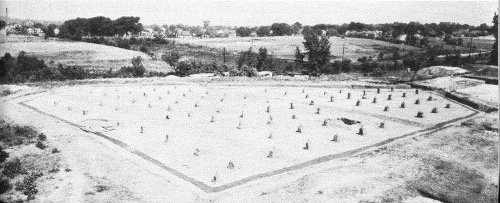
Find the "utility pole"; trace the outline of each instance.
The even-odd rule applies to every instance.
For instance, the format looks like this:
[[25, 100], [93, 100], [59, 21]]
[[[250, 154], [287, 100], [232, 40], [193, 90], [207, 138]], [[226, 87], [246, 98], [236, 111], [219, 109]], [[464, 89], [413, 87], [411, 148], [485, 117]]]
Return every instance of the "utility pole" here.
[[342, 51], [341, 67], [340, 73], [341, 71], [342, 73], [343, 68], [344, 54], [345, 48], [345, 44], [343, 44]]
[[223, 63], [225, 66], [226, 60], [226, 49], [224, 46], [223, 51]]
[[[7, 6], [5, 10], [6, 10], [6, 26], [10, 25], [9, 24], [8, 10]], [[6, 35], [8, 35], [8, 33], [6, 30]]]
[[252, 36], [251, 41], [251, 50], [253, 50], [253, 42], [254, 38]]
[[472, 45], [473, 37], [470, 37], [469, 51], [469, 56], [472, 57], [471, 55], [472, 49]]

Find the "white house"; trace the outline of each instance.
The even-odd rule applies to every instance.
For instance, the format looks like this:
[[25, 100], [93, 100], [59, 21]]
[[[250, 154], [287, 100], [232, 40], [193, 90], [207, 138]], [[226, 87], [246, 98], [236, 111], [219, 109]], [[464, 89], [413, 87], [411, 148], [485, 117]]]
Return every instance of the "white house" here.
[[273, 77], [273, 72], [269, 71], [261, 71], [257, 73], [257, 76], [262, 77]]
[[396, 40], [404, 42], [406, 41], [407, 34], [403, 34], [399, 35], [396, 39]]
[[32, 28], [29, 28], [26, 30], [28, 34], [33, 35], [35, 32], [36, 31]]

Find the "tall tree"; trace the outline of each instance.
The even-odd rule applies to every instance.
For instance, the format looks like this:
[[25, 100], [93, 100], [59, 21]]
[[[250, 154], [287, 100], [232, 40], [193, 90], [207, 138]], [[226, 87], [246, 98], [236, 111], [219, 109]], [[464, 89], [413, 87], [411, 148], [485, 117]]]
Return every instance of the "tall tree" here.
[[308, 58], [307, 65], [310, 75], [314, 75], [316, 76], [320, 74], [322, 70], [329, 61], [330, 59], [330, 50], [331, 44], [326, 36], [320, 36], [313, 33], [306, 33], [304, 36], [305, 42], [303, 42], [304, 46], [307, 51], [305, 54]]
[[259, 52], [257, 58], [257, 62], [256, 67], [257, 71], [261, 71], [265, 69], [266, 68], [266, 64], [268, 59], [268, 50], [266, 48], [262, 47], [260, 49], [259, 47]]
[[5, 21], [1, 20], [0, 21], [0, 29], [2, 29], [7, 25]]
[[95, 17], [88, 19], [87, 20], [87, 25], [86, 29], [87, 31], [90, 35], [99, 36], [111, 36], [114, 34], [113, 25], [113, 21], [110, 19], [106, 17], [102, 16], [97, 16], [99, 17]]
[[259, 27], [257, 31], [256, 32], [256, 33], [259, 37], [264, 36], [269, 36], [269, 34], [271, 30], [269, 26], [262, 26], [260, 27]]
[[241, 37], [246, 37], [251, 36], [249, 35], [253, 32], [252, 31], [250, 28], [246, 27], [240, 27], [236, 29], [236, 34]]
[[71, 39], [76, 40], [80, 40], [82, 36], [86, 35], [88, 34], [87, 29], [87, 19], [83, 18], [78, 18], [76, 19], [68, 20], [63, 23], [60, 27], [60, 36], [63, 38]]
[[302, 28], [302, 24], [299, 22], [295, 22], [292, 26], [293, 33], [295, 34], [299, 34], [299, 33]]
[[114, 23], [114, 29], [116, 33], [117, 34], [122, 35], [128, 33], [126, 32], [131, 32], [132, 34], [136, 34], [142, 31], [143, 27], [141, 23], [139, 23], [140, 19], [140, 17], [135, 17], [130, 16], [126, 17], [121, 17], [115, 20]]
[[42, 28], [44, 32], [46, 37], [55, 37], [55, 35], [54, 31], [57, 27], [58, 26], [54, 24], [50, 24], [46, 27]]
[[271, 30], [273, 31], [273, 35], [279, 36], [290, 35], [293, 33], [292, 27], [286, 23], [273, 23], [271, 26]]
[[490, 54], [490, 64], [497, 65], [498, 67], [498, 15], [496, 12], [494, 16], [492, 22], [494, 23], [493, 27], [491, 29], [491, 34], [492, 32], [495, 38], [495, 41], [493, 45], [493, 49], [491, 53]]
[[295, 52], [295, 61], [301, 65], [303, 64], [305, 56], [301, 51], [299, 47], [297, 45]]

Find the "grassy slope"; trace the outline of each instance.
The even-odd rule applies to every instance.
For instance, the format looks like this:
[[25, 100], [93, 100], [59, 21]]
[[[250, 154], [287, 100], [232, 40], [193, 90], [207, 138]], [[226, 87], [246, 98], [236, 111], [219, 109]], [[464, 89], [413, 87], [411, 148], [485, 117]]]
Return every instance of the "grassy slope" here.
[[[255, 51], [262, 47], [266, 47], [273, 54], [281, 58], [293, 59], [295, 50], [298, 45], [303, 50], [304, 50], [302, 42], [303, 42], [303, 36], [281, 36], [279, 37], [257, 37], [253, 39], [249, 37], [223, 38], [213, 38], [201, 39], [197, 38], [189, 39], [175, 39], [179, 42], [216, 48], [221, 49], [225, 47], [227, 50], [235, 52], [248, 50], [252, 45], [253, 40], [253, 48]], [[330, 37], [331, 47], [331, 52], [334, 58], [340, 58], [342, 54], [342, 48], [345, 44], [345, 57], [354, 61], [355, 60], [363, 56], [377, 56], [378, 52], [382, 49], [394, 47], [396, 48], [408, 50], [421, 50], [418, 48], [400, 44], [394, 44], [387, 42], [369, 39], [349, 38]]]
[[6, 40], [6, 42], [1, 43], [0, 55], [2, 56], [7, 52], [8, 52], [15, 56], [21, 51], [23, 51], [49, 62], [53, 60], [56, 64], [59, 63], [66, 65], [78, 65], [90, 69], [94, 69], [109, 70], [109, 68], [117, 69], [123, 66], [131, 66], [131, 59], [134, 57], [139, 56], [143, 59], [143, 63], [148, 70], [153, 70], [157, 71], [170, 69], [166, 63], [152, 60], [147, 54], [141, 52], [114, 47], [96, 44], [81, 42], [47, 40], [37, 37], [30, 37], [14, 35], [9, 35]]
[[[0, 122], [0, 145], [9, 155], [8, 159], [4, 162], [0, 164], [0, 170], [3, 181], [8, 180], [10, 187], [3, 185], [4, 189], [10, 188], [4, 194], [0, 194], [0, 202], [6, 201], [7, 202], [24, 201], [32, 199], [37, 199], [40, 192], [52, 189], [47, 187], [47, 183], [56, 184], [63, 179], [64, 173], [71, 170], [67, 168], [64, 169], [60, 162], [61, 157], [58, 150], [47, 145], [52, 141], [41, 139], [36, 129], [32, 127], [15, 125], [6, 122], [2, 119]], [[58, 181], [53, 181], [57, 177]]]

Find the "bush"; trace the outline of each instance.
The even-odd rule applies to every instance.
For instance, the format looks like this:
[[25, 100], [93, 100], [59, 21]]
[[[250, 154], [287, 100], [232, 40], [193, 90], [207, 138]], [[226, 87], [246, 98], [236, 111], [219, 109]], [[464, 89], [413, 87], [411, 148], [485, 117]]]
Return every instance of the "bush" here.
[[38, 139], [41, 141], [45, 141], [47, 138], [45, 134], [43, 133], [42, 133], [38, 135]]
[[37, 148], [44, 150], [46, 148], [48, 147], [44, 144], [42, 143], [44, 142], [38, 141], [36, 145]]
[[20, 159], [16, 157], [16, 158], [13, 159], [4, 163], [4, 169], [2, 172], [4, 175], [12, 179], [13, 178], [20, 174], [23, 174], [27, 172], [22, 168], [22, 165]]
[[245, 65], [241, 66], [240, 70], [240, 74], [243, 76], [252, 77], [257, 76], [257, 70], [256, 68]]
[[172, 67], [174, 67], [175, 68], [178, 62], [181, 57], [181, 55], [177, 52], [170, 52], [172, 53], [168, 53], [162, 54], [161, 59], [163, 61], [164, 61]]
[[0, 127], [0, 141], [6, 146], [13, 146], [23, 144], [23, 143], [31, 141], [37, 134], [37, 133], [33, 128], [26, 126], [18, 126], [16, 125], [14, 126], [7, 125], [5, 126]]
[[143, 45], [141, 45], [139, 51], [141, 51], [141, 52], [149, 54], [149, 51], [147, 47]]
[[5, 193], [11, 189], [12, 189], [12, 185], [10, 184], [9, 180], [4, 178], [0, 178], [0, 195]]
[[371, 75], [373, 76], [380, 77], [384, 75], [385, 73], [382, 69], [377, 67], [377, 68], [374, 69]]
[[70, 66], [65, 68], [60, 65], [58, 70], [59, 70], [61, 77], [57, 78], [53, 78], [59, 80], [66, 80], [83, 79], [87, 78], [88, 72], [83, 67], [75, 66]]
[[139, 56], [132, 58], [132, 63], [134, 70], [134, 76], [137, 77], [143, 76], [145, 72], [145, 69], [142, 63], [142, 58]]
[[246, 51], [240, 52], [238, 58], [236, 62], [237, 63], [237, 67], [240, 68], [244, 65], [251, 66], [253, 66], [257, 64], [257, 58], [260, 56], [256, 53], [252, 52], [252, 51], [251, 47], [250, 49]]
[[175, 71], [176, 75], [181, 77], [188, 76], [190, 74], [191, 70], [191, 64], [188, 63], [184, 61], [183, 61], [179, 63], [175, 69]]
[[15, 189], [18, 191], [23, 191], [23, 194], [26, 195], [28, 200], [32, 200], [35, 199], [35, 195], [39, 192], [38, 191], [36, 183], [37, 178], [41, 176], [42, 174], [33, 173], [23, 178], [25, 179], [21, 182], [18, 182]]
[[120, 48], [129, 49], [131, 48], [129, 41], [127, 40], [121, 39], [120, 38], [116, 39], [117, 46], [116, 44], [116, 46]]
[[117, 72], [117, 76], [126, 77], [140, 77], [144, 76], [145, 72], [146, 72], [145, 68], [142, 64], [142, 58], [139, 56], [132, 58], [132, 67], [128, 66], [121, 67], [119, 71]]
[[20, 51], [19, 57], [15, 58], [11, 57], [10, 54], [6, 54], [5, 56], [0, 59], [0, 73], [3, 75], [0, 79], [0, 83], [20, 82], [35, 81], [57, 80], [80, 79], [84, 79], [90, 76], [90, 72], [81, 67], [77, 66], [64, 67], [60, 64], [56, 67], [48, 67], [43, 60], [39, 60], [35, 57], [30, 56], [26, 56], [26, 53]]
[[233, 77], [238, 76], [242, 76], [242, 74], [238, 69], [234, 68], [233, 68], [229, 70], [229, 76]]
[[0, 163], [3, 163], [9, 156], [9, 154], [3, 150], [3, 149], [0, 145]]

